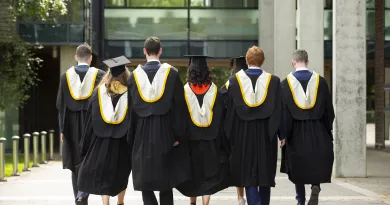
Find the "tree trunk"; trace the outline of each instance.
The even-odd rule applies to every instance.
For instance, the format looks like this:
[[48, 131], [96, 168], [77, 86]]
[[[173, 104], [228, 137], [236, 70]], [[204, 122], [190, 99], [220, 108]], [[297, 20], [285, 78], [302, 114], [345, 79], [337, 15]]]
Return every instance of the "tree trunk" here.
[[376, 21], [375, 30], [376, 34], [375, 39], [376, 39], [375, 48], [375, 145], [376, 149], [383, 149], [385, 146], [385, 132], [384, 101], [384, 42], [384, 14], [385, 0], [375, 0], [375, 23]]

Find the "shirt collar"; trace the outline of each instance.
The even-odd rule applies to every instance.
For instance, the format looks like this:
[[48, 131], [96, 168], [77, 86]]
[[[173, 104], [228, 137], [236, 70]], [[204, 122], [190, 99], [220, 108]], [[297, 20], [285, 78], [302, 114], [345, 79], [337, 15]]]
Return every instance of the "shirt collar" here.
[[85, 65], [90, 66], [86, 63], [84, 63], [78, 62], [79, 67], [81, 65]]
[[261, 68], [259, 67], [248, 67], [248, 69], [256, 69], [261, 70]]
[[308, 71], [308, 68], [304, 67], [299, 67], [301, 68], [296, 68], [296, 71]]
[[147, 60], [147, 62], [160, 62], [160, 60], [156, 59], [149, 59], [151, 60]]

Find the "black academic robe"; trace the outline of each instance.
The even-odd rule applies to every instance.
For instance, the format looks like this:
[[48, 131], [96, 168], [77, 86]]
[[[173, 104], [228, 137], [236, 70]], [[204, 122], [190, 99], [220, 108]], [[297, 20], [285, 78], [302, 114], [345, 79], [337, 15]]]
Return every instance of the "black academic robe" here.
[[[101, 115], [100, 110], [97, 89], [95, 89], [94, 93], [90, 99], [87, 115], [87, 122], [85, 128], [85, 134], [81, 142], [81, 155], [84, 159], [80, 167], [78, 182], [79, 190], [90, 194], [116, 196], [127, 187], [131, 169], [131, 147], [128, 143], [126, 138], [129, 124], [129, 118], [128, 114], [120, 124], [109, 124], [105, 123]], [[122, 95], [118, 95], [111, 98], [114, 108]], [[122, 94], [127, 96], [127, 93]]]
[[[266, 99], [260, 106], [254, 107], [247, 106], [244, 101], [235, 74], [229, 80], [229, 85], [228, 89], [222, 87], [221, 92], [225, 95], [227, 106], [227, 112], [224, 127], [231, 146], [230, 164], [231, 178], [233, 185], [237, 187], [259, 186], [266, 187], [274, 187], [277, 163], [277, 135], [280, 123], [282, 106], [281, 98], [280, 81], [278, 77], [272, 75], [269, 85]], [[260, 75], [251, 75], [252, 84]]]
[[[64, 135], [62, 155], [63, 168], [68, 169], [72, 171], [76, 171], [76, 167], [81, 163], [82, 159], [80, 155], [79, 143], [84, 133], [84, 128], [87, 109], [88, 107], [89, 99], [79, 100], [73, 99], [70, 93], [66, 77], [66, 73], [63, 73], [60, 78], [60, 83], [58, 92], [57, 97], [57, 109], [59, 113], [59, 123], [61, 128]], [[105, 73], [105, 72], [99, 69], [95, 82], [95, 87], [98, 85]], [[79, 72], [76, 70], [77, 74], [81, 77], [81, 82], [86, 72]]]
[[[191, 197], [207, 195], [211, 195], [224, 189], [229, 186], [228, 174], [229, 174], [228, 158], [230, 149], [228, 141], [224, 133], [224, 129], [223, 124], [224, 124], [225, 106], [220, 93], [218, 93], [215, 100], [214, 106], [212, 110], [213, 114], [212, 121], [209, 127], [199, 127], [194, 124], [188, 115], [187, 123], [188, 122], [186, 134], [189, 138], [189, 142], [192, 177], [191, 180], [185, 182], [176, 187], [183, 195]], [[195, 94], [199, 102], [199, 105], [202, 106], [204, 94]]]
[[[184, 135], [186, 127], [187, 114], [183, 85], [175, 68], [171, 67], [162, 97], [157, 101], [153, 103], [148, 103], [143, 101], [138, 91], [133, 73], [129, 78], [128, 85], [128, 93], [130, 121], [130, 128], [128, 134], [128, 141], [133, 144], [132, 155], [132, 172], [134, 189], [138, 191], [166, 191], [171, 189], [182, 182], [190, 178], [188, 140]], [[143, 66], [143, 67], [151, 83], [160, 65], [158, 62], [149, 62]], [[176, 140], [181, 143], [177, 146], [173, 146]]]
[[[331, 178], [334, 158], [332, 128], [332, 124], [335, 117], [329, 88], [325, 79], [320, 76], [316, 103], [313, 108], [305, 110], [299, 108], [295, 103], [286, 78], [281, 84], [284, 104], [284, 114], [286, 121], [286, 146], [283, 147], [282, 156], [281, 172], [288, 174], [290, 180], [296, 184], [314, 184], [327, 183], [331, 182]], [[298, 80], [306, 91], [306, 86], [309, 80]]]

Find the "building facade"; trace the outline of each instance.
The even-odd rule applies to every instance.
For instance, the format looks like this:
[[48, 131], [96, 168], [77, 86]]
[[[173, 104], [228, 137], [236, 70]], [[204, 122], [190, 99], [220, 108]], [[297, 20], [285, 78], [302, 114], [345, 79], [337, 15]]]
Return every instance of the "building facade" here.
[[[335, 24], [334, 19], [338, 16], [336, 8], [344, 5], [333, 5], [332, 0], [314, 1], [310, 0], [172, 0], [70, 0], [68, 4], [68, 15], [56, 23], [18, 22], [17, 31], [22, 38], [31, 43], [39, 43], [45, 47], [36, 53], [45, 61], [39, 73], [41, 83], [31, 91], [31, 98], [24, 107], [16, 111], [0, 112], [1, 125], [0, 134], [15, 134], [52, 129], [58, 130], [55, 103], [60, 74], [75, 64], [73, 57], [76, 46], [84, 42], [92, 44], [94, 55], [93, 65], [100, 68], [102, 60], [124, 54], [135, 64], [144, 63], [143, 42], [148, 36], [157, 36], [162, 40], [163, 50], [162, 58], [177, 67], [186, 67], [188, 60], [182, 55], [191, 54], [201, 54], [216, 57], [208, 62], [211, 67], [227, 68], [230, 57], [244, 55], [249, 46], [256, 45], [263, 47], [266, 57], [264, 69], [277, 74], [283, 75], [291, 70], [290, 61], [292, 51], [298, 48], [308, 49], [312, 68], [325, 76], [331, 84], [335, 84], [333, 75], [334, 53]], [[364, 1], [363, 19], [365, 43], [364, 48], [365, 75], [367, 122], [374, 122], [373, 112], [374, 108], [375, 32], [375, 0], [355, 0], [360, 2]], [[390, 0], [385, 0], [385, 67], [390, 67]], [[386, 68], [385, 82], [390, 82], [390, 74]], [[387, 125], [385, 136], [389, 138], [389, 130]], [[390, 99], [390, 94], [386, 94], [386, 98]], [[385, 101], [390, 105], [390, 100]], [[313, 48], [305, 48], [313, 45]]]

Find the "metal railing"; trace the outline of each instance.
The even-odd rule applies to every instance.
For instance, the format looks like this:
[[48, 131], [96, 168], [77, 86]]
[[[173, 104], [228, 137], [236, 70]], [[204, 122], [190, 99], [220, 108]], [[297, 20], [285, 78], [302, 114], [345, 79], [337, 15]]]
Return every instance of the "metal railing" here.
[[[27, 133], [23, 135], [23, 140], [24, 144], [23, 149], [23, 157], [24, 163], [22, 171], [24, 172], [31, 171], [30, 168], [31, 167], [39, 167], [38, 163], [40, 153], [41, 159], [40, 164], [46, 164], [50, 161], [55, 161], [54, 154], [54, 130], [49, 130], [48, 132], [44, 131], [40, 133], [36, 132], [32, 133], [33, 141], [33, 162], [32, 166], [30, 166], [30, 143], [31, 135]], [[19, 167], [19, 144], [20, 136], [12, 136], [12, 172], [11, 176], [20, 176]], [[0, 182], [6, 182], [5, 169], [6, 162], [5, 153], [5, 149], [7, 138], [0, 138]], [[49, 156], [48, 160], [46, 151], [47, 145], [47, 140], [46, 142], [47, 133], [49, 138]], [[39, 143], [40, 141], [40, 151], [42, 152], [39, 153]]]

